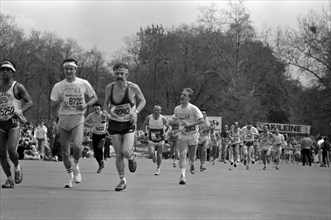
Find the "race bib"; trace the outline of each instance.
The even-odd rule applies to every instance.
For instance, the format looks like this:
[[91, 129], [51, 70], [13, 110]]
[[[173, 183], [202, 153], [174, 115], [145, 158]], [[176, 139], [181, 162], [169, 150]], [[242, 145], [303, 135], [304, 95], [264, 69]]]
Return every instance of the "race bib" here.
[[190, 134], [196, 133], [196, 127], [197, 126], [194, 125], [190, 126], [184, 127], [184, 132], [187, 133], [192, 133]]
[[66, 104], [68, 106], [72, 108], [76, 108], [78, 106], [83, 104], [83, 97], [79, 95], [66, 95], [64, 99], [64, 101]]
[[155, 141], [155, 142], [163, 140], [163, 130], [157, 129], [156, 130], [150, 129], [150, 140]]
[[12, 105], [8, 105], [4, 106], [1, 106], [0, 109], [0, 118], [6, 120], [12, 117], [14, 113], [15, 109], [16, 108]]
[[126, 116], [129, 116], [131, 113], [131, 107], [130, 103], [125, 104], [116, 106], [114, 106], [113, 111], [118, 117], [123, 118]]
[[95, 133], [102, 133], [106, 131], [106, 124], [105, 124], [101, 126], [96, 126], [94, 130], [97, 132]]

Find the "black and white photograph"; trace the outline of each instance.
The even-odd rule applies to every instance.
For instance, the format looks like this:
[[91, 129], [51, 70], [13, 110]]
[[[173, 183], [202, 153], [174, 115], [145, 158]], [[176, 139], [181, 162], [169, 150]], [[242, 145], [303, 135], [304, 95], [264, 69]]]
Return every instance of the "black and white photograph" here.
[[331, 0], [122, 0], [0, 0], [0, 220], [105, 220], [110, 219], [163, 220], [229, 220], [331, 220], [331, 172], [330, 164], [331, 142]]

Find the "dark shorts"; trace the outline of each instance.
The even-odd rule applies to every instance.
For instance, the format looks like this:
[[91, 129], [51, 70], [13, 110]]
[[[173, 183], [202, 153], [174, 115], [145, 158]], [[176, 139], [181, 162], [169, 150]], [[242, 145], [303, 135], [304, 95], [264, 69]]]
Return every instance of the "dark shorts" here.
[[126, 122], [120, 122], [112, 120], [109, 121], [108, 131], [110, 135], [114, 135], [118, 134], [123, 135], [129, 133], [134, 133], [136, 129], [136, 125], [131, 123], [130, 121]]
[[245, 145], [248, 147], [253, 145], [255, 143], [252, 141], [251, 141], [244, 142], [244, 146]]
[[18, 119], [10, 119], [6, 121], [0, 121], [0, 131], [5, 132], [3, 133], [7, 133], [11, 130], [16, 128], [20, 128], [20, 124]]

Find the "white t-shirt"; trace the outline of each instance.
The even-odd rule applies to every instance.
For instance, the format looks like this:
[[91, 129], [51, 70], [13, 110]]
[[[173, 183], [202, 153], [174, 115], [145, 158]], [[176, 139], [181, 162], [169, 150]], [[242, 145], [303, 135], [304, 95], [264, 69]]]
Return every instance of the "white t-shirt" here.
[[194, 105], [190, 103], [189, 103], [187, 107], [182, 109], [181, 105], [175, 107], [174, 112], [174, 119], [179, 121], [179, 131], [180, 129], [179, 135], [179, 139], [186, 139], [192, 135], [190, 134], [194, 134], [198, 133], [199, 126], [198, 125], [188, 126], [184, 128], [183, 123], [184, 121], [188, 124], [192, 124], [198, 122], [200, 118], [201, 120], [203, 117], [203, 115], [199, 108]]
[[274, 144], [278, 144], [276, 145], [283, 144], [285, 140], [285, 139], [283, 135], [279, 133], [278, 135], [275, 134], [273, 135], [274, 139]]
[[65, 79], [55, 84], [51, 93], [51, 100], [55, 101], [64, 100], [60, 104], [59, 115], [84, 115], [87, 110], [77, 110], [77, 106], [80, 105], [85, 104], [85, 95], [91, 98], [91, 97], [96, 96], [95, 92], [93, 88], [87, 80], [76, 77], [75, 81], [69, 82]]
[[242, 133], [242, 137], [244, 141], [250, 141], [254, 142], [255, 136], [259, 135], [259, 134], [258, 130], [254, 127], [252, 125], [251, 129], [248, 129], [247, 126], [244, 126], [241, 130]]

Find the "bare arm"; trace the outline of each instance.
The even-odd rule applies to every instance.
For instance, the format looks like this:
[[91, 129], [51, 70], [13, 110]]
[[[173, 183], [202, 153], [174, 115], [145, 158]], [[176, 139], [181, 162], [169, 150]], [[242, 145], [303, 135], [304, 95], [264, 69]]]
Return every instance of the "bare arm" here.
[[135, 95], [136, 101], [139, 101], [139, 103], [136, 108], [137, 113], [138, 112], [141, 112], [145, 106], [146, 104], [146, 100], [141, 90], [138, 85], [135, 86], [135, 90], [136, 94]]
[[110, 103], [111, 105], [110, 100], [111, 84], [108, 84], [105, 89], [105, 96], [104, 107], [104, 111], [110, 114], [109, 108], [110, 110]]
[[33, 102], [30, 96], [23, 85], [19, 83], [17, 83], [18, 95], [18, 96], [22, 98], [24, 102], [24, 105], [21, 110], [22, 112], [23, 113], [27, 111], [33, 106]]

